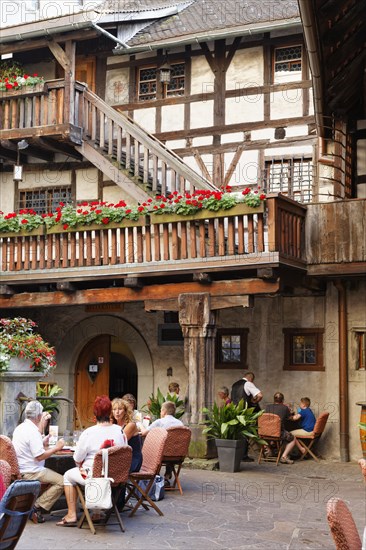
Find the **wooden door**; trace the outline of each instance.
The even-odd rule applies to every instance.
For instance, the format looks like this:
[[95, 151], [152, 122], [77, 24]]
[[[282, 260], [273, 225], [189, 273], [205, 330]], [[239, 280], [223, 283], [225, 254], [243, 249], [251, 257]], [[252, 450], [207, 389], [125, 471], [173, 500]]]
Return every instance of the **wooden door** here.
[[77, 417], [75, 420], [75, 429], [83, 429], [94, 424], [93, 406], [95, 398], [99, 395], [109, 395], [109, 369], [110, 347], [110, 337], [107, 335], [102, 335], [93, 339], [84, 347], [79, 356], [76, 370], [75, 389], [75, 403], [77, 411]]
[[75, 80], [81, 82], [86, 83], [91, 91], [95, 92], [96, 76], [96, 61], [95, 57], [80, 57], [76, 56], [75, 76]]

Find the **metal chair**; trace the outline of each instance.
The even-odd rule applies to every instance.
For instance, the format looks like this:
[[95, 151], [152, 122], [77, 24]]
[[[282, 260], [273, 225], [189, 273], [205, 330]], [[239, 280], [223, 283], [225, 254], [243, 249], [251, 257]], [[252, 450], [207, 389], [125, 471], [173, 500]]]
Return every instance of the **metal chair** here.
[[[129, 474], [132, 458], [132, 448], [129, 446], [113, 446], [108, 449], [108, 476], [114, 480], [111, 484], [112, 488], [112, 497], [113, 507], [109, 510], [104, 511], [105, 516], [102, 523], [97, 525], [105, 526], [113, 512], [115, 513], [118, 523], [122, 532], [126, 531], [125, 530], [117, 505], [119, 497], [123, 488], [126, 484], [129, 478]], [[83, 489], [83, 486], [76, 485], [77, 492], [83, 511], [82, 515], [78, 521], [77, 528], [81, 528], [85, 520], [86, 520], [92, 533], [96, 535], [96, 529], [89, 511], [86, 506]], [[92, 477], [102, 477], [102, 449], [95, 454], [93, 465]]]
[[268, 442], [271, 442], [276, 450], [276, 455], [274, 456], [265, 454], [266, 449], [268, 449], [267, 445], [261, 443], [258, 461], [260, 465], [261, 461], [268, 462], [276, 462], [277, 467], [280, 459], [283, 443], [281, 437], [281, 419], [278, 415], [270, 413], [263, 413], [258, 419], [258, 434], [260, 438]]
[[[319, 457], [317, 457], [312, 450], [313, 445], [319, 440], [325, 428], [327, 421], [329, 417], [329, 411], [321, 413], [316, 421], [313, 431], [311, 433], [304, 435], [296, 435], [297, 440], [301, 442], [301, 444], [305, 449], [305, 451], [299, 459], [302, 460], [309, 454], [319, 463]], [[310, 444], [305, 442], [310, 441]]]
[[191, 432], [190, 428], [183, 426], [175, 426], [167, 429], [168, 435], [164, 448], [162, 462], [162, 466], [166, 466], [171, 467], [174, 478], [172, 486], [164, 488], [166, 491], [173, 490], [179, 490], [181, 495], [183, 494], [182, 488], [180, 483], [179, 476], [182, 465], [188, 453], [191, 436]]
[[327, 503], [327, 518], [331, 533], [333, 537], [337, 550], [361, 550], [362, 545], [361, 540], [351, 513], [345, 503], [340, 498], [332, 497]]
[[[143, 460], [141, 468], [139, 472], [132, 472], [129, 476], [129, 492], [126, 499], [126, 504], [132, 496], [138, 501], [128, 516], [133, 516], [137, 510], [142, 505], [146, 510], [148, 509], [147, 502], [159, 515], [164, 516], [160, 509], [150, 497], [149, 492], [155, 479], [155, 476], [159, 474], [163, 457], [165, 443], [168, 436], [167, 430], [163, 428], [154, 428], [147, 433], [142, 449]], [[148, 481], [146, 488], [141, 487], [139, 484], [140, 481]]]
[[22, 534], [29, 516], [33, 509], [34, 504], [40, 492], [41, 485], [39, 481], [30, 481], [16, 480], [9, 486], [0, 503], [0, 546], [1, 550], [11, 550], [15, 548]]

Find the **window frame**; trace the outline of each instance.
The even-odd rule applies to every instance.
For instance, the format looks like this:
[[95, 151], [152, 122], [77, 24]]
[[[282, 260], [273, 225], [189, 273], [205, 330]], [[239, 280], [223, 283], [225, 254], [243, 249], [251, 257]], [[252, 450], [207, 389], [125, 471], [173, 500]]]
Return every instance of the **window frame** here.
[[[215, 369], [247, 369], [248, 340], [249, 328], [217, 328], [216, 339], [215, 362]], [[222, 350], [221, 343], [222, 345], [221, 336], [228, 336], [226, 335], [235, 336], [240, 336], [240, 361], [236, 362], [226, 362], [222, 361], [221, 348]]]
[[[323, 341], [324, 329], [320, 328], [283, 328], [284, 340], [284, 361], [283, 370], [296, 371], [325, 371], [323, 351]], [[295, 336], [300, 336], [302, 335], [306, 336], [315, 335], [315, 348], [316, 360], [315, 364], [296, 364], [292, 363], [293, 350], [292, 345], [292, 338]]]
[[[263, 179], [264, 183], [264, 191], [268, 193], [280, 193], [292, 199], [302, 203], [309, 203], [313, 200], [314, 194], [314, 159], [309, 155], [304, 156], [292, 155], [286, 155], [282, 157], [266, 157], [264, 160]], [[287, 180], [288, 184], [287, 189], [273, 190], [273, 183], [271, 180], [271, 168], [276, 165], [285, 167], [289, 174]], [[293, 185], [299, 181], [299, 174], [304, 172], [304, 168], [308, 169], [306, 173], [309, 177], [309, 187], [299, 188], [295, 185]]]
[[[70, 201], [60, 199], [58, 203], [62, 202], [74, 204], [75, 202], [74, 198], [75, 194], [74, 185], [65, 185], [50, 187], [24, 188], [18, 188], [16, 195], [17, 196], [15, 212], [23, 209], [34, 210], [40, 214], [46, 213], [46, 214], [55, 210], [55, 207], [52, 207], [53, 198], [52, 195], [48, 196], [44, 199], [46, 203], [46, 210], [39, 213], [36, 206], [26, 206], [26, 200], [27, 202], [26, 195], [28, 193], [37, 193], [41, 192], [46, 194], [46, 195], [56, 191], [69, 190], [71, 199]], [[24, 203], [23, 205], [21, 197], [24, 193]]]
[[[137, 68], [136, 83], [136, 93], [137, 101], [143, 103], [150, 101], [155, 101], [158, 99], [167, 99], [173, 97], [181, 97], [185, 95], [186, 87], [186, 63], [184, 59], [180, 61], [175, 61], [170, 63], [171, 68], [176, 65], [184, 65], [184, 85], [183, 89], [179, 88], [182, 93], [174, 93], [174, 90], [169, 90], [169, 83], [159, 83], [158, 77], [159, 68], [157, 64], [144, 65]], [[149, 82], [156, 82], [156, 89], [154, 98], [146, 99], [141, 98], [140, 89], [140, 82], [141, 84], [140, 75], [141, 71], [148, 69], [155, 69], [155, 80], [149, 80]], [[174, 78], [183, 78], [181, 77], [171, 77]], [[162, 86], [159, 89], [159, 84]], [[148, 95], [153, 95], [151, 94], [145, 94]]]
[[[272, 84], [278, 84], [287, 82], [286, 80], [276, 81], [276, 69], [276, 63], [276, 51], [282, 49], [294, 48], [299, 47], [301, 48], [301, 59], [300, 57], [301, 68], [299, 72], [300, 76], [299, 81], [303, 80], [304, 62], [305, 61], [304, 56], [305, 49], [304, 48], [304, 44], [301, 42], [294, 43], [284, 44], [283, 43], [274, 45], [272, 51]], [[297, 59], [292, 61], [288, 61], [285, 63], [294, 63], [299, 61]], [[291, 71], [287, 71], [288, 74], [291, 74]], [[292, 82], [291, 78], [288, 82]]]

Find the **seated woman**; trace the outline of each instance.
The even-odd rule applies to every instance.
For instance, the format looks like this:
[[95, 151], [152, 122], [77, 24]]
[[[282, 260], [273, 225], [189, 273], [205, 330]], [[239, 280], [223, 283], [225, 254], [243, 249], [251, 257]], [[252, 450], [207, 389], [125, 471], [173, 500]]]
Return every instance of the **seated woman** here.
[[112, 402], [112, 413], [113, 417], [112, 419], [117, 425], [121, 427], [128, 441], [128, 445], [130, 445], [132, 449], [132, 460], [130, 472], [136, 472], [140, 470], [142, 462], [141, 437], [135, 421], [133, 421], [133, 412], [128, 401], [121, 398], [115, 398]]
[[95, 426], [90, 427], [83, 431], [76, 446], [74, 457], [77, 467], [68, 470], [64, 475], [64, 490], [68, 508], [66, 516], [55, 525], [62, 526], [77, 526], [77, 520], [76, 505], [77, 503], [77, 495], [76, 484], [85, 485], [85, 479], [88, 473], [92, 471], [94, 456], [104, 445], [107, 440], [113, 440], [113, 445], [122, 446], [127, 444], [126, 438], [119, 426], [111, 423], [110, 416], [111, 418], [112, 405], [108, 396], [102, 395], [95, 399], [93, 411], [97, 421]]
[[137, 408], [137, 403], [136, 399], [133, 394], [129, 393], [128, 393], [122, 396], [123, 400], [127, 401], [129, 405], [132, 410], [133, 414], [132, 420], [136, 423], [138, 429], [141, 430], [142, 426], [142, 415]]

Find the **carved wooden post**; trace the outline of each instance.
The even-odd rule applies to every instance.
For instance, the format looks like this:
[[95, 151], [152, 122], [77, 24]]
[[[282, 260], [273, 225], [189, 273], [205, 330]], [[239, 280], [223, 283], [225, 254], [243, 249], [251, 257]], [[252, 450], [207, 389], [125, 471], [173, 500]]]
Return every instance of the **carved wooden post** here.
[[184, 336], [184, 358], [188, 371], [188, 395], [190, 411], [190, 424], [196, 424], [202, 422], [202, 407], [213, 404], [214, 378], [214, 348], [216, 331], [214, 314], [210, 308], [210, 293], [198, 293], [196, 294], [180, 294], [178, 299], [179, 305], [179, 320]]

